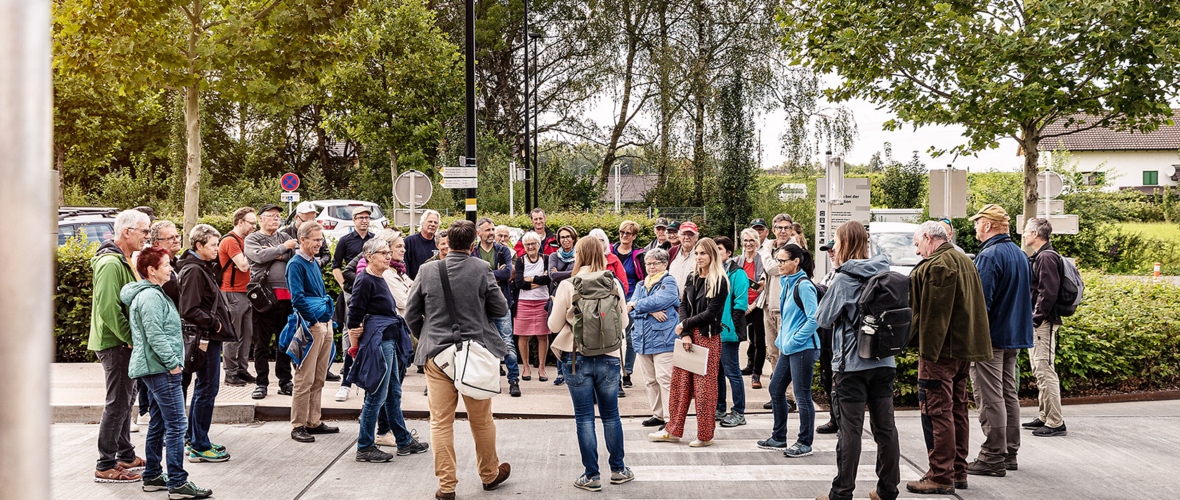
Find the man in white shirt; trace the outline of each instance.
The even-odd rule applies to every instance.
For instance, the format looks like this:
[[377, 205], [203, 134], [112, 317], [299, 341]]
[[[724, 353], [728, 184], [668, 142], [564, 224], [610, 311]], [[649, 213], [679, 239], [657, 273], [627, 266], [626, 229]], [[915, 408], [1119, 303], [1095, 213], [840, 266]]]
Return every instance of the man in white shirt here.
[[679, 230], [680, 242], [682, 243], [677, 247], [673, 248], [674, 256], [669, 266], [669, 272], [675, 279], [678, 287], [683, 288], [695, 265], [695, 259], [693, 255], [693, 250], [699, 238], [699, 232], [695, 223], [689, 221], [681, 224]]

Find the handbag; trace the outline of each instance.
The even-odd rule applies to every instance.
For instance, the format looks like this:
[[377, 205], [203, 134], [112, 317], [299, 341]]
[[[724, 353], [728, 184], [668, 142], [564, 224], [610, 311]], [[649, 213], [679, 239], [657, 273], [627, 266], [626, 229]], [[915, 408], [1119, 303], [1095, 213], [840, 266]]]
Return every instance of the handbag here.
[[[452, 314], [452, 334], [460, 340], [446, 348], [433, 358], [435, 365], [449, 378], [453, 381], [457, 391], [464, 396], [478, 400], [490, 399], [501, 392], [499, 366], [501, 360], [482, 345], [470, 338], [464, 339], [456, 316]], [[456, 309], [445, 262], [440, 265], [440, 273], [447, 309], [453, 313]]]
[[268, 266], [257, 282], [251, 282], [247, 288], [247, 298], [255, 310], [259, 312], [266, 312], [273, 308], [278, 302], [274, 289], [267, 282], [270, 270]]

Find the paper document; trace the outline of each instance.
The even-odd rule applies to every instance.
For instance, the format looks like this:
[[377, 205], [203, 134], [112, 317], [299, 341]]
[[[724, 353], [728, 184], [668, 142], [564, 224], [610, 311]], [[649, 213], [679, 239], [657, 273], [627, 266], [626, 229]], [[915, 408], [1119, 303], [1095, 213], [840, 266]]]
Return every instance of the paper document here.
[[707, 376], [709, 349], [698, 345], [692, 345], [692, 351], [685, 351], [682, 342], [677, 341], [674, 348], [673, 363], [674, 366], [698, 375]]

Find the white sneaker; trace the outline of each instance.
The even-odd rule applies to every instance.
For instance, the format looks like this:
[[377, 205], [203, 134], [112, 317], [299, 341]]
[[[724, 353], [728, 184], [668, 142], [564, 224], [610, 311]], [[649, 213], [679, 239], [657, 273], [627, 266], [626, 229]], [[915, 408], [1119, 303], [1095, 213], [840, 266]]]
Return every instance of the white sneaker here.
[[150, 422], [150, 413], [146, 413], [141, 415], [140, 416], [139, 414], [137, 423], [140, 425], [148, 425]]
[[337, 392], [334, 399], [338, 402], [344, 402], [348, 399], [350, 392], [350, 388], [348, 387], [341, 386]]
[[375, 440], [375, 444], [379, 446], [397, 447], [396, 440], [392, 432], [389, 433], [378, 435]]
[[663, 430], [665, 431], [660, 431], [649, 434], [649, 438], [654, 442], [679, 442], [681, 438], [674, 436], [670, 435], [669, 431]]
[[705, 447], [710, 446], [714, 443], [712, 440], [706, 441], [697, 440], [693, 440], [689, 446], [692, 447]]
[[129, 432], [136, 433], [140, 431], [139, 425], [135, 422], [137, 421], [131, 420], [129, 428]]

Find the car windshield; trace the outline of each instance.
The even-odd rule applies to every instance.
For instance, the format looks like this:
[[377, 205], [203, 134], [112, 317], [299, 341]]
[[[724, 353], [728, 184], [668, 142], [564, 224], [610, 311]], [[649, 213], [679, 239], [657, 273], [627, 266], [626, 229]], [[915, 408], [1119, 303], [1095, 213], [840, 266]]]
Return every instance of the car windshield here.
[[111, 223], [90, 223], [86, 224], [68, 225], [59, 226], [58, 232], [59, 238], [59, 245], [64, 245], [70, 238], [79, 237], [89, 243], [101, 242], [113, 238], [113, 227]]
[[915, 266], [921, 261], [922, 257], [916, 254], [917, 249], [913, 242], [912, 235], [904, 233], [875, 233], [870, 235], [870, 243], [872, 255], [885, 255], [891, 266]]
[[[362, 206], [360, 205], [339, 205], [337, 206], [331, 206], [327, 208], [327, 216], [333, 218], [343, 220], [352, 220], [352, 211]], [[371, 218], [375, 220], [384, 217], [379, 207], [375, 205], [364, 205], [372, 209]]]

